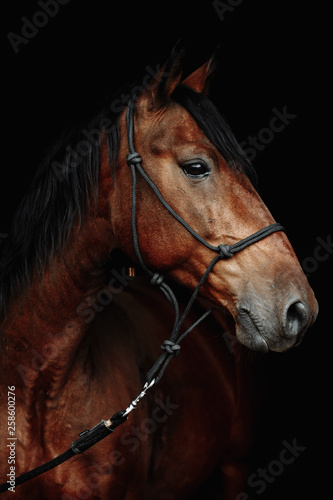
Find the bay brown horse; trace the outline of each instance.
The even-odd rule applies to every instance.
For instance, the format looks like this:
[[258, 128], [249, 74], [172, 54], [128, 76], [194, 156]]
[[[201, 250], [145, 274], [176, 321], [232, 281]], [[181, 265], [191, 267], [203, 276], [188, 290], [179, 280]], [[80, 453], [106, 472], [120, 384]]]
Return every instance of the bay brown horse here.
[[[1, 259], [1, 437], [0, 460], [1, 480], [6, 481], [40, 465], [65, 451], [80, 432], [125, 407], [140, 391], [147, 372], [159, 355], [161, 343], [169, 337], [173, 319], [172, 307], [158, 289], [152, 288], [148, 278], [139, 272], [131, 277], [122, 263], [123, 256], [136, 263], [131, 222], [131, 173], [126, 161], [128, 149], [124, 108], [110, 121], [106, 110], [91, 122], [90, 141], [75, 137], [61, 160], [57, 149], [43, 162], [14, 220], [12, 232], [4, 246]], [[235, 340], [255, 351], [284, 351], [298, 344], [317, 314], [317, 302], [284, 231], [274, 233], [227, 260], [218, 261], [200, 291], [200, 295], [184, 324], [191, 325], [212, 304], [216, 310], [185, 339], [178, 359], [172, 361], [164, 376], [122, 426], [108, 438], [56, 468], [15, 488], [16, 499], [179, 499], [192, 498], [219, 467], [222, 472], [222, 483], [216, 486], [216, 498], [232, 500], [242, 491], [247, 472], [245, 462], [252, 440], [256, 390], [251, 370], [229, 349]], [[275, 221], [255, 190], [251, 167], [226, 124], [207, 95], [215, 63], [213, 58], [182, 81], [182, 52], [174, 49], [167, 63], [137, 96], [134, 117], [135, 146], [143, 160], [144, 169], [171, 206], [199, 234], [212, 245], [233, 244]], [[212, 260], [212, 252], [198, 241], [165, 209], [144, 180], [138, 177], [136, 221], [141, 254], [148, 268], [162, 272], [178, 295], [181, 309]]]

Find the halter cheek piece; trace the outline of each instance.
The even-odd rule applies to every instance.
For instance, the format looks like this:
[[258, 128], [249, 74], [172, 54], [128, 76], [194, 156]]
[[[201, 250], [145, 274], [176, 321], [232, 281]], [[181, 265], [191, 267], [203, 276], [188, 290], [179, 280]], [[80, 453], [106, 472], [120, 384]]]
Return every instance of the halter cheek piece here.
[[[91, 429], [81, 432], [78, 439], [72, 443], [69, 449], [54, 459], [20, 476], [15, 479], [15, 487], [52, 469], [74, 456], [83, 452], [112, 433], [115, 429], [126, 420], [129, 413], [135, 409], [148, 390], [161, 379], [166, 368], [172, 358], [178, 356], [180, 351], [180, 342], [215, 309], [213, 308], [208, 310], [184, 332], [180, 334], [181, 327], [202, 286], [219, 260], [231, 258], [237, 253], [277, 231], [285, 231], [284, 227], [278, 223], [272, 224], [239, 241], [232, 245], [221, 244], [217, 246], [211, 245], [190, 227], [172, 208], [166, 201], [158, 189], [141, 167], [142, 159], [134, 149], [133, 140], [134, 126], [134, 111], [135, 99], [129, 101], [126, 115], [129, 153], [127, 157], [127, 162], [131, 170], [132, 178], [132, 195], [131, 226], [136, 257], [141, 267], [151, 277], [151, 284], [158, 287], [165, 295], [173, 307], [175, 315], [174, 324], [170, 337], [161, 344], [162, 353], [150, 370], [147, 375], [145, 383], [140, 393], [129, 405], [125, 410], [120, 410], [107, 421], [103, 420]], [[180, 318], [178, 302], [171, 288], [165, 283], [161, 274], [151, 271], [144, 263], [139, 246], [136, 219], [136, 197], [137, 189], [136, 174], [137, 170], [148, 184], [162, 204], [175, 219], [195, 238], [209, 249], [217, 253], [208, 266], [193, 293], [181, 317]], [[7, 491], [11, 484], [7, 482], [0, 485], [0, 493]]]
[[[278, 223], [274, 223], [231, 245], [223, 244], [216, 246], [211, 245], [195, 231], [188, 224], [166, 201], [156, 186], [141, 167], [142, 159], [140, 155], [135, 151], [133, 142], [134, 128], [134, 106], [135, 102], [133, 98], [128, 105], [126, 116], [127, 129], [129, 153], [127, 156], [127, 162], [131, 170], [132, 178], [132, 197], [131, 226], [135, 253], [138, 261], [143, 270], [151, 277], [151, 284], [159, 287], [173, 306], [175, 314], [175, 318], [173, 328], [169, 340], [164, 341], [161, 347], [163, 352], [148, 373], [144, 388], [158, 382], [161, 378], [167, 365], [173, 357], [179, 354], [180, 344], [184, 337], [189, 333], [215, 309], [213, 308], [207, 311], [189, 328], [184, 333], [180, 334], [181, 327], [188, 314], [191, 307], [198, 294], [200, 289], [219, 260], [232, 258], [237, 253], [277, 231], [285, 231], [284, 227]], [[195, 238], [201, 243], [217, 254], [211, 261], [194, 291], [181, 317], [180, 318], [178, 303], [174, 294], [170, 287], [163, 281], [163, 277], [159, 274], [152, 271], [146, 266], [141, 254], [138, 241], [138, 234], [136, 222], [136, 201], [137, 185], [136, 172], [138, 172], [148, 184], [161, 203], [176, 220]], [[129, 407], [125, 412], [125, 416], [131, 411]]]

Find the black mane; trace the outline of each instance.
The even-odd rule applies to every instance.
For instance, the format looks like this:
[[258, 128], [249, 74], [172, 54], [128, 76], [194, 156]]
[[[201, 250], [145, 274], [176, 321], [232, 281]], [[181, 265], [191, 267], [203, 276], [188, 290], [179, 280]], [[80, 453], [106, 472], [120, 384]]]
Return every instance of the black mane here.
[[[89, 209], [89, 194], [96, 202], [98, 195], [98, 181], [100, 164], [99, 145], [102, 130], [106, 131], [111, 170], [114, 176], [119, 142], [118, 116], [126, 104], [113, 96], [105, 105], [98, 115], [72, 133], [72, 137], [63, 136], [53, 148], [41, 164], [33, 180], [12, 221], [11, 233], [2, 244], [0, 259], [0, 314], [12, 299], [18, 287], [24, 288], [28, 285], [32, 272], [36, 270], [42, 272], [47, 264], [66, 241], [75, 221], [81, 222]], [[179, 84], [170, 98], [183, 106], [189, 111], [203, 131], [232, 167], [243, 169], [250, 179], [255, 183], [255, 173], [249, 161], [237, 142], [229, 127], [209, 98]], [[111, 109], [117, 101], [117, 111]]]
[[75, 222], [81, 222], [86, 213], [93, 207], [89, 207], [89, 196], [96, 202], [98, 195], [98, 182], [100, 162], [100, 150], [99, 143], [102, 130], [106, 132], [111, 168], [115, 168], [119, 139], [118, 114], [112, 111], [112, 102], [111, 97], [100, 112], [93, 118], [80, 124], [79, 128], [66, 132], [52, 147], [40, 165], [27, 192], [14, 215], [11, 225], [11, 231], [0, 247], [0, 314], [11, 301], [18, 287], [26, 287], [34, 270], [42, 272], [45, 266], [66, 241]]

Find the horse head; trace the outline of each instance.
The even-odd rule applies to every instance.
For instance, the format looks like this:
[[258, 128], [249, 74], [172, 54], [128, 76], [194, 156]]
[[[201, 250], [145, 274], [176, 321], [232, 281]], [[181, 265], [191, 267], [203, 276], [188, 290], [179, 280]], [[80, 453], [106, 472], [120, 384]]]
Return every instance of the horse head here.
[[[182, 51], [174, 50], [167, 62], [137, 97], [134, 112], [134, 144], [142, 159], [142, 167], [167, 202], [209, 245], [232, 244], [275, 222], [254, 186], [252, 168], [225, 121], [208, 97], [209, 86], [215, 67], [215, 56], [182, 81]], [[259, 241], [228, 259], [220, 260], [214, 267], [199, 293], [218, 309], [229, 312], [234, 319], [236, 336], [241, 343], [256, 351], [284, 351], [298, 344], [309, 327], [316, 319], [318, 308], [316, 300], [286, 234], [280, 230]], [[143, 260], [149, 268], [161, 272], [193, 291], [213, 257], [212, 251], [193, 237], [164, 207], [143, 178], [137, 178], [136, 220], [140, 250]], [[112, 192], [110, 204], [115, 238], [118, 246], [134, 259], [130, 206], [132, 179], [126, 160], [129, 145], [126, 134], [125, 110], [119, 117], [120, 137], [115, 188]]]

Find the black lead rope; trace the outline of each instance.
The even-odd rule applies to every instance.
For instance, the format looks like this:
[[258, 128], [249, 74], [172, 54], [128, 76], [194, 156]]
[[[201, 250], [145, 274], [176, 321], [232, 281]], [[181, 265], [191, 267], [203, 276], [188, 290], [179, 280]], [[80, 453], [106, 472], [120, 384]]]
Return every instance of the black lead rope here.
[[[74, 456], [83, 452], [112, 433], [116, 427], [117, 427], [127, 419], [127, 416], [124, 417], [124, 411], [119, 411], [108, 421], [103, 420], [91, 429], [81, 432], [78, 439], [72, 443], [70, 448], [59, 456], [40, 466], [15, 478], [14, 482], [16, 487], [60, 465]], [[6, 492], [11, 486], [10, 481], [7, 482], [0, 485], [0, 493]]]
[[[211, 245], [190, 227], [187, 222], [182, 219], [167, 202], [158, 189], [141, 167], [142, 160], [139, 154], [135, 151], [133, 142], [134, 126], [134, 111], [135, 99], [131, 99], [128, 105], [126, 117], [129, 152], [127, 156], [127, 162], [131, 170], [132, 180], [132, 194], [131, 225], [135, 254], [141, 267], [151, 279], [151, 284], [158, 287], [164, 294], [173, 307], [175, 317], [172, 331], [169, 339], [165, 340], [161, 345], [162, 353], [147, 374], [146, 381], [140, 393], [129, 405], [126, 410], [119, 411], [108, 421], [103, 420], [91, 429], [81, 432], [78, 439], [72, 443], [70, 448], [62, 454], [48, 462], [20, 476], [15, 479], [15, 487], [52, 469], [76, 455], [85, 451], [109, 435], [127, 419], [129, 413], [136, 408], [141, 399], [145, 396], [148, 390], [161, 379], [171, 359], [179, 354], [181, 341], [191, 332], [212, 312], [214, 308], [208, 310], [184, 332], [180, 333], [181, 328], [201, 288], [216, 264], [219, 260], [231, 258], [237, 253], [277, 231], [286, 231], [280, 223], [274, 223], [239, 241], [232, 245], [221, 244], [217, 246]], [[145, 264], [140, 251], [136, 221], [136, 207], [137, 185], [136, 170], [142, 176], [162, 204], [175, 219], [195, 238], [209, 249], [217, 253], [210, 263], [192, 294], [182, 315], [180, 316], [178, 301], [170, 286], [164, 282], [163, 276], [150, 270]], [[11, 486], [9, 481], [0, 485], [0, 493], [7, 491]]]

